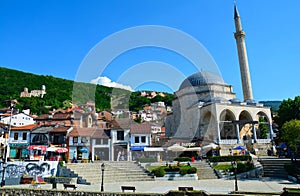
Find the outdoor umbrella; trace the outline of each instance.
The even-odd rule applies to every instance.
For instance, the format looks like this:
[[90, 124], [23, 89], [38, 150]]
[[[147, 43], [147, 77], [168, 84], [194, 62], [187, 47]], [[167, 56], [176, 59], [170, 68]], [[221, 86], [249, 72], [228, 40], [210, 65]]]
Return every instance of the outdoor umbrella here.
[[51, 146], [49, 147], [48, 147], [46, 151], [51, 152], [55, 152], [56, 149], [57, 151], [57, 147]]
[[46, 151], [47, 147], [46, 146], [38, 145], [30, 145], [32, 146], [28, 146], [27, 149], [30, 150], [39, 150]]
[[86, 148], [82, 148], [78, 150], [82, 153], [88, 153], [90, 151]]
[[246, 148], [242, 146], [237, 146], [232, 149], [234, 150], [246, 150]]
[[215, 149], [219, 146], [217, 144], [211, 143], [207, 145], [202, 147], [203, 150], [208, 150]]
[[68, 151], [68, 149], [63, 147], [58, 147], [54, 152], [60, 153], [64, 153]]
[[178, 152], [179, 151], [184, 151], [185, 149], [186, 148], [177, 144], [175, 144], [173, 145], [168, 147], [167, 150], [170, 151]]

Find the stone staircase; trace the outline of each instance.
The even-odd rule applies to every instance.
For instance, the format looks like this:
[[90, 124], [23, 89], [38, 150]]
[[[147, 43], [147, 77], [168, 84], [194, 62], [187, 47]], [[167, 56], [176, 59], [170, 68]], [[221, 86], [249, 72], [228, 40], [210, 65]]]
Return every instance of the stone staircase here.
[[[153, 176], [145, 169], [134, 162], [121, 161], [119, 162], [104, 162], [105, 165], [104, 176], [104, 181], [108, 183], [111, 182], [119, 182], [142, 181], [150, 181], [154, 180]], [[80, 184], [100, 184], [102, 176], [101, 169], [101, 165], [103, 162], [95, 162], [93, 163], [72, 163], [66, 164], [67, 168], [68, 168], [76, 174], [78, 174], [78, 178], [77, 183]]]
[[196, 162], [191, 162], [190, 165], [197, 168], [197, 172], [198, 178], [199, 180], [208, 179], [216, 179], [218, 178], [215, 172], [214, 173], [214, 169], [210, 166], [208, 162], [204, 161], [194, 161]]
[[288, 178], [288, 173], [285, 171], [284, 166], [286, 164], [291, 164], [291, 160], [289, 159], [268, 158], [264, 158], [259, 160], [263, 168], [263, 176], [266, 177], [283, 178], [285, 179]]

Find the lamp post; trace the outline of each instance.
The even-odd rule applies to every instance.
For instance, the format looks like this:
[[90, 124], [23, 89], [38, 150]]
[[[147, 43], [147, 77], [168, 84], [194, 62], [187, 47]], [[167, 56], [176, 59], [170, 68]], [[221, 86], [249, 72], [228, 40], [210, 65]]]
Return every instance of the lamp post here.
[[104, 190], [104, 184], [103, 186], [104, 182], [104, 172], [105, 166], [103, 162], [101, 166], [102, 175], [101, 188], [101, 192], [105, 191]]
[[5, 170], [7, 166], [7, 162], [9, 154], [9, 142], [11, 130], [12, 119], [13, 111], [15, 104], [15, 102], [11, 101], [10, 109], [11, 107], [10, 119], [8, 131], [7, 142], [6, 141], [5, 153], [4, 155], [5, 157], [3, 165], [2, 175], [1, 186], [2, 188], [5, 184], [5, 177], [4, 179], [5, 174]]
[[237, 178], [237, 163], [238, 162], [234, 161], [233, 160], [232, 165], [234, 169], [235, 181], [235, 191], [238, 191]]
[[4, 178], [5, 174], [5, 170], [7, 166], [6, 163], [3, 163], [2, 170], [2, 174], [1, 187], [3, 187], [5, 183]]

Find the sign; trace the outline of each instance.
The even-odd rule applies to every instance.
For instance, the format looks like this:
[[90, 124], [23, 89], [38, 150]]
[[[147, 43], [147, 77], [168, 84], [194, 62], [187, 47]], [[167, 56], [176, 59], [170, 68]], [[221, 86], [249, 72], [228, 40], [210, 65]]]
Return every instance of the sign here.
[[144, 150], [144, 146], [131, 146], [130, 149], [132, 151], [143, 151]]
[[192, 147], [196, 146], [196, 143], [195, 142], [192, 142], [188, 143], [182, 143], [182, 146], [185, 147]]

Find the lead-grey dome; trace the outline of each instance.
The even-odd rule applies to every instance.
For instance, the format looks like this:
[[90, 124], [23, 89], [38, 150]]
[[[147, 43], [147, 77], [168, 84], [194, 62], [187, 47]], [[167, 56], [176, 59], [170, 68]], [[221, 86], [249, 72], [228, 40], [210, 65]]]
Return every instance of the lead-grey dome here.
[[203, 85], [212, 84], [226, 85], [226, 84], [223, 79], [219, 74], [211, 72], [198, 72], [193, 74], [184, 80], [181, 84], [179, 90], [187, 87], [194, 86], [199, 86]]

